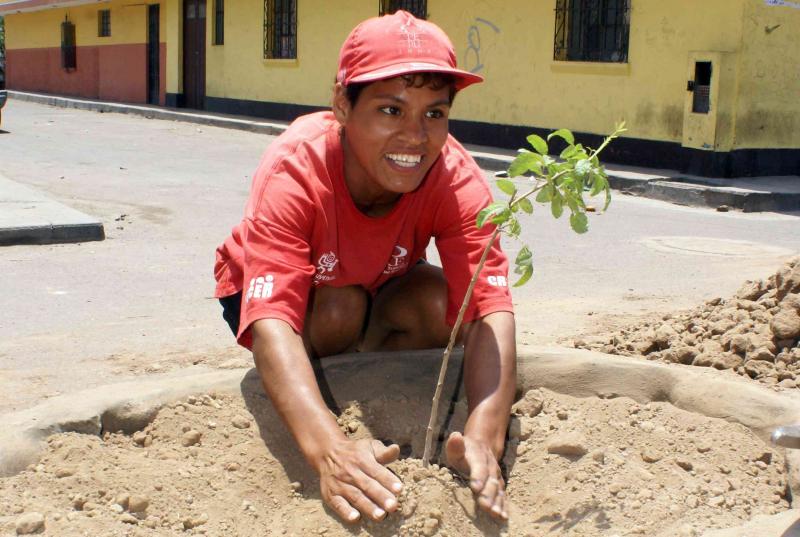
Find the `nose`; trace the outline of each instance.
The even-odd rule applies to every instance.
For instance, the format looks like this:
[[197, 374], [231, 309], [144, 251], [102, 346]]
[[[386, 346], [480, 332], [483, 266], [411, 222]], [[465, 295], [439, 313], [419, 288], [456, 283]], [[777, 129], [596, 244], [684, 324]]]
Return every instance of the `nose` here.
[[404, 142], [412, 146], [424, 145], [428, 140], [428, 133], [424, 115], [420, 117], [418, 116], [409, 114], [405, 119], [402, 126], [402, 137]]

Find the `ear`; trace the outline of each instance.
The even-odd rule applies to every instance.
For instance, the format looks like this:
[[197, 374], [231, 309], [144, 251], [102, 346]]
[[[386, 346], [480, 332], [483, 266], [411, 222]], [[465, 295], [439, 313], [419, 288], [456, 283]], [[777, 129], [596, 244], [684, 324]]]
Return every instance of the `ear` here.
[[340, 125], [345, 126], [346, 124], [352, 109], [352, 105], [347, 97], [345, 87], [340, 83], [336, 83], [333, 94], [332, 110]]

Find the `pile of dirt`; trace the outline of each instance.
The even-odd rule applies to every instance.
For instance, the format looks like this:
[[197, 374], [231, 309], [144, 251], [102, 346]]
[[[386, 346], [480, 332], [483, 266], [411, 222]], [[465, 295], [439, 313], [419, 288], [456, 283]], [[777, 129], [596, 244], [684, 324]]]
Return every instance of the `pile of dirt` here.
[[652, 360], [729, 370], [780, 389], [793, 389], [800, 385], [800, 257], [795, 257], [766, 280], [746, 281], [735, 296], [727, 299], [715, 298], [691, 311], [675, 314], [667, 314], [659, 319], [645, 322], [613, 334], [582, 338], [575, 341], [574, 346], [614, 354], [632, 356], [640, 355]]
[[[511, 521], [501, 526], [478, 511], [471, 492], [460, 478], [434, 464], [424, 469], [418, 459], [405, 458], [389, 466], [404, 482], [399, 511], [380, 523], [363, 522], [353, 527], [342, 525], [320, 500], [318, 479], [308, 468], [263, 394], [196, 396], [163, 408], [148, 426], [134, 434], [106, 433], [101, 437], [71, 433], [52, 435], [39, 462], [16, 476], [0, 479], [0, 535], [41, 531], [44, 535], [163, 536], [192, 535], [231, 536], [270, 535], [309, 536], [398, 535], [415, 536], [530, 535], [587, 536], [602, 535], [695, 536], [705, 529], [734, 526], [759, 514], [777, 513], [788, 508], [785, 463], [782, 451], [770, 449], [742, 425], [685, 412], [665, 403], [638, 404], [629, 398], [581, 399], [542, 390], [531, 390], [515, 404], [507, 453], [502, 463], [507, 468]], [[348, 403], [338, 419], [343, 431], [354, 437], [370, 436], [400, 442], [407, 455], [418, 456], [422, 448], [428, 403], [389, 396]], [[455, 404], [449, 428], [461, 428], [466, 406], [463, 399]]]

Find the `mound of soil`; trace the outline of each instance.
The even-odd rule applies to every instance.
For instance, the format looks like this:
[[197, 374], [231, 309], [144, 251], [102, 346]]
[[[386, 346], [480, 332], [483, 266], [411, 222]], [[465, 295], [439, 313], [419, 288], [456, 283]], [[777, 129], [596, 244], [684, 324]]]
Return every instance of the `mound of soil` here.
[[613, 334], [578, 339], [573, 343], [576, 347], [629, 356], [643, 356], [647, 359], [729, 370], [779, 389], [796, 389], [800, 383], [800, 257], [795, 257], [766, 280], [746, 281], [736, 295], [727, 299], [715, 298], [693, 310], [677, 314], [668, 314], [656, 320], [648, 321]]
[[[511, 505], [509, 525], [500, 525], [477, 511], [473, 496], [461, 478], [434, 464], [424, 469], [419, 460], [407, 457], [389, 466], [404, 482], [400, 510], [380, 523], [363, 522], [351, 527], [341, 524], [320, 502], [318, 481], [306, 465], [263, 394], [236, 396], [206, 394], [164, 407], [147, 427], [132, 434], [106, 433], [101, 437], [69, 433], [51, 435], [40, 461], [14, 477], [0, 479], [0, 534], [41, 532], [45, 535], [162, 536], [194, 535], [231, 536], [338, 536], [367, 535], [445, 536], [517, 535], [591, 536], [602, 535], [695, 536], [707, 528], [730, 527], [759, 514], [775, 513], [788, 508], [784, 458], [780, 451], [769, 449], [744, 426], [685, 412], [665, 403], [638, 404], [630, 399], [579, 399], [543, 390], [532, 390], [515, 404], [507, 453], [504, 459]], [[370, 436], [400, 442], [405, 455], [420, 456], [429, 402], [386, 397], [349, 403], [338, 418], [344, 432], [354, 437]], [[461, 428], [466, 406], [463, 400], [454, 404], [448, 428]]]

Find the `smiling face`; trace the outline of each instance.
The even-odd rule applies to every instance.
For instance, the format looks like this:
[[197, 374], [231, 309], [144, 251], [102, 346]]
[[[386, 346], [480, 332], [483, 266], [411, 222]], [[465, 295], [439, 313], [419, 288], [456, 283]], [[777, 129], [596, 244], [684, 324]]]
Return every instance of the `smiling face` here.
[[451, 90], [449, 85], [436, 89], [430, 85], [417, 87], [406, 78], [399, 77], [371, 83], [363, 89], [354, 105], [348, 100], [345, 88], [337, 84], [334, 97], [334, 113], [344, 129], [343, 143], [345, 179], [352, 198], [360, 209], [368, 214], [382, 213], [381, 207], [390, 209], [402, 194], [411, 192], [419, 186], [442, 150], [448, 135], [448, 118], [451, 100]]

